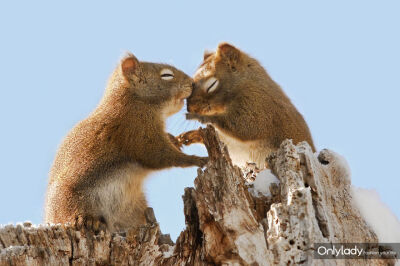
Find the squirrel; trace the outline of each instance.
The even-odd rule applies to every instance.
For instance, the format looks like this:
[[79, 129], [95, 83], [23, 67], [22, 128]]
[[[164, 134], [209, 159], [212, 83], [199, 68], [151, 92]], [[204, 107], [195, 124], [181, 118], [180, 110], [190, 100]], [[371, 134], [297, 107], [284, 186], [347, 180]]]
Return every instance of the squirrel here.
[[[208, 123], [215, 126], [222, 140], [227, 146], [233, 162], [241, 167], [248, 161], [255, 162], [259, 168], [267, 167], [265, 159], [272, 152], [277, 150], [284, 139], [292, 139], [294, 143], [307, 141], [315, 152], [315, 149], [310, 131], [304, 119], [277, 83], [274, 82], [258, 61], [230, 44], [226, 43], [220, 43], [216, 52], [205, 52], [203, 61], [193, 77], [195, 84], [192, 94], [187, 100], [187, 111], [186, 118], [190, 120], [197, 120], [202, 123]], [[182, 134], [178, 137], [180, 143], [188, 145], [202, 141], [201, 137], [196, 129]]]
[[44, 220], [48, 223], [70, 223], [82, 227], [90, 227], [95, 230], [109, 229], [110, 231], [125, 230], [145, 223], [145, 211], [147, 204], [142, 188], [145, 178], [153, 171], [171, 167], [204, 166], [209, 158], [185, 154], [181, 152], [174, 137], [165, 132], [165, 121], [167, 117], [179, 111], [184, 106], [184, 99], [191, 94], [193, 87], [193, 79], [171, 65], [145, 62], [139, 62], [133, 54], [128, 54], [121, 61], [111, 76], [102, 99], [94, 111], [85, 119], [77, 124], [68, 134], [59, 148], [51, 169], [46, 198]]

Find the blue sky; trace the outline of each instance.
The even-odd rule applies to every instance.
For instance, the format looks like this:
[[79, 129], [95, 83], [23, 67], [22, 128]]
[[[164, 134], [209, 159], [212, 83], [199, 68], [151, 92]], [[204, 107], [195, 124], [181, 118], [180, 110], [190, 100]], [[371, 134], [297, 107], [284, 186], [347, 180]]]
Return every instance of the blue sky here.
[[[343, 155], [350, 163], [353, 184], [359, 187], [376, 189], [385, 203], [400, 217], [399, 191], [400, 187], [399, 161], [400, 69], [399, 4], [395, 1], [275, 1], [261, 1], [249, 3], [229, 1], [146, 1], [130, 2], [70, 1], [63, 3], [32, 1], [1, 1], [0, 6], [0, 122], [0, 224], [29, 220], [40, 224], [42, 217], [44, 196], [49, 170], [58, 145], [74, 124], [87, 116], [101, 98], [108, 77], [125, 51], [131, 51], [141, 60], [170, 63], [192, 75], [201, 60], [204, 49], [214, 49], [220, 41], [228, 41], [254, 56], [264, 65], [274, 80], [278, 82], [307, 120], [318, 149], [329, 148]], [[149, 202], [154, 209], [164, 233], [171, 233], [174, 240], [184, 226], [181, 196], [185, 187], [193, 185], [196, 168], [186, 169], [173, 169], [155, 174], [147, 181], [146, 190]], [[185, 121], [182, 112], [168, 120], [168, 129], [173, 135], [200, 125], [192, 122]], [[204, 149], [198, 146], [186, 149], [188, 153], [204, 154]]]

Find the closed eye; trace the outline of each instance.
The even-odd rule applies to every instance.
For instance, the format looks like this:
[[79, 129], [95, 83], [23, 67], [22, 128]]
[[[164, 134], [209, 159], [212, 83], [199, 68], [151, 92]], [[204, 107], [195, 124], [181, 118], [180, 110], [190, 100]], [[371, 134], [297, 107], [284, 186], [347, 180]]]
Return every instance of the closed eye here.
[[165, 68], [166, 69], [162, 69], [160, 73], [161, 79], [166, 80], [170, 80], [174, 78], [174, 74], [172, 70]]
[[213, 77], [206, 81], [206, 82], [204, 87], [207, 93], [211, 93], [211, 92], [215, 91], [216, 87], [217, 88], [219, 84], [218, 78], [217, 80], [215, 77]]

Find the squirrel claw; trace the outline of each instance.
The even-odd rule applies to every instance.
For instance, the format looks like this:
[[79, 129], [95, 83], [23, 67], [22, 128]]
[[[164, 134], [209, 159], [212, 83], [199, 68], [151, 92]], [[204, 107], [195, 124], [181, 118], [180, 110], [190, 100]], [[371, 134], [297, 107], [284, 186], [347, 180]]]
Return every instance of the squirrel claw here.
[[204, 167], [208, 162], [209, 161], [209, 157], [200, 157], [200, 161], [201, 163], [200, 167]]
[[204, 143], [204, 141], [201, 135], [199, 130], [192, 130], [183, 133], [178, 136], [177, 137], [177, 141], [182, 145], [188, 146], [195, 143]]
[[97, 234], [101, 231], [106, 231], [107, 227], [106, 223], [104, 219], [105, 218], [99, 217], [95, 218], [91, 216], [81, 217], [83, 216], [78, 216], [75, 221], [75, 225], [78, 230], [82, 230], [92, 231], [96, 234]]
[[184, 143], [181, 142], [178, 135], [177, 137], [176, 137], [171, 134], [168, 133], [168, 136], [174, 146], [178, 148], [180, 151]]

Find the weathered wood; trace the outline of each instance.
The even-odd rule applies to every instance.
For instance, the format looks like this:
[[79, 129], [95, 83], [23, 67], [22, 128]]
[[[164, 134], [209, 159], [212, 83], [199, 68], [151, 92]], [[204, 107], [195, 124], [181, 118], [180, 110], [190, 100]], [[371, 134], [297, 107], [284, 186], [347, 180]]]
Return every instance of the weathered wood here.
[[[186, 188], [183, 196], [186, 227], [181, 233], [174, 246], [168, 235], [162, 235], [151, 208], [146, 211], [147, 224], [123, 233], [100, 232], [96, 234], [84, 228], [79, 231], [73, 225], [41, 225], [34, 227], [28, 224], [14, 226], [10, 225], [0, 228], [0, 265], [198, 265], [273, 265], [290, 265], [295, 264], [312, 265], [366, 265], [364, 260], [313, 260], [313, 244], [317, 242], [378, 242], [377, 237], [361, 217], [359, 211], [353, 206], [350, 191], [350, 182], [348, 170], [338, 155], [325, 149], [318, 156], [314, 155], [307, 143], [302, 143], [295, 147], [290, 140], [283, 142], [278, 152], [268, 159], [268, 165], [280, 181], [279, 185], [274, 184], [270, 186], [271, 196], [257, 197], [248, 192], [248, 182], [259, 172], [255, 169], [240, 169], [232, 164], [226, 147], [219, 139], [213, 128], [209, 126], [200, 131], [211, 159], [205, 169], [198, 169], [198, 175], [194, 183], [194, 188]], [[394, 262], [386, 260], [369, 260], [367, 265], [386, 265]]]

